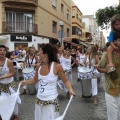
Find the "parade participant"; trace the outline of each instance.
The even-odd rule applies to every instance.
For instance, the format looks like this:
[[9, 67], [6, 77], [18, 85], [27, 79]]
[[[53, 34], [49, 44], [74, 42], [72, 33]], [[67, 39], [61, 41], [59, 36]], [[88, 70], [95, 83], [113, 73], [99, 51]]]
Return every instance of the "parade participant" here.
[[[58, 55], [57, 56], [61, 66], [62, 66], [63, 70], [64, 68], [66, 63], [65, 62], [65, 57], [66, 53], [65, 55], [66, 51], [65, 51], [63, 46], [59, 46], [58, 49]], [[61, 88], [66, 94], [68, 91], [64, 84], [60, 78], [59, 76], [58, 79], [58, 83], [57, 81], [59, 88], [60, 86], [60, 90]], [[68, 98], [68, 93], [66, 97]]]
[[[12, 94], [16, 92], [16, 86], [13, 78], [14, 74], [14, 68], [13, 64], [11, 60], [5, 57], [6, 53], [6, 47], [4, 45], [0, 45], [0, 95], [3, 96], [7, 96]], [[13, 120], [18, 120], [18, 102], [20, 102], [20, 98], [18, 98], [15, 106], [13, 114], [14, 116], [13, 115]]]
[[42, 64], [37, 66], [36, 69], [36, 73], [34, 78], [30, 80], [26, 81], [22, 81], [21, 84], [23, 85], [30, 84], [34, 84], [38, 82], [39, 80], [39, 85], [36, 99], [35, 110], [35, 120], [55, 120], [59, 115], [59, 105], [57, 97], [58, 97], [57, 87], [57, 83], [58, 77], [59, 76], [66, 86], [68, 88], [70, 95], [75, 95], [74, 91], [73, 90], [69, 81], [64, 73], [64, 72], [61, 66], [58, 61], [57, 56], [57, 51], [52, 45], [48, 43], [49, 44], [42, 44], [40, 50], [39, 54], [42, 61]]
[[[71, 56], [76, 60], [76, 50], [75, 49], [71, 49]], [[72, 60], [71, 63], [72, 65], [74, 62], [74, 60]], [[74, 63], [73, 67], [76, 66], [76, 62], [75, 60], [75, 65]]]
[[[33, 68], [34, 69], [35, 68], [37, 63], [39, 62], [38, 59], [38, 58], [35, 54], [35, 49], [33, 47], [29, 47], [28, 53], [25, 58], [25, 60], [22, 66], [22, 71], [24, 68], [28, 68], [32, 69]], [[27, 80], [33, 78], [35, 74], [35, 70], [34, 70], [30, 73], [23, 73], [23, 76], [25, 80]], [[23, 92], [20, 94], [22, 95], [26, 94], [26, 90], [27, 86], [24, 86], [23, 88]], [[38, 85], [36, 83], [35, 87], [37, 90]]]
[[[61, 61], [62, 61], [62, 67], [69, 81], [70, 81], [70, 83], [72, 84], [72, 68], [76, 62], [75, 59], [72, 57], [69, 49], [65, 51], [64, 51], [64, 55]], [[67, 93], [67, 96], [66, 96], [68, 100], [70, 98], [70, 95], [67, 88], [66, 87], [64, 87], [64, 91]], [[73, 62], [72, 62], [73, 61]], [[72, 64], [71, 63], [72, 63]]]
[[15, 61], [17, 61], [15, 59], [19, 57], [15, 55], [14, 51], [11, 51], [11, 53], [9, 59], [14, 62]]
[[80, 52], [78, 60], [79, 60], [79, 63], [81, 66], [85, 58], [85, 52], [86, 54], [85, 49], [81, 49]]
[[16, 57], [17, 56], [21, 53], [20, 52], [18, 46], [16, 46], [15, 49], [14, 53]]
[[111, 76], [111, 74], [108, 74], [108, 67], [107, 69], [108, 60], [107, 53], [104, 53], [100, 61], [99, 60], [98, 68], [97, 68], [99, 72], [104, 73], [105, 77], [104, 85], [105, 95], [106, 104], [107, 108], [107, 112], [108, 120], [118, 120], [120, 119], [120, 32], [119, 34], [114, 36], [115, 38], [114, 43], [115, 41], [115, 44], [118, 48], [119, 50], [115, 51], [114, 50], [112, 54], [113, 58], [113, 62], [115, 66], [116, 69]]
[[91, 78], [92, 90], [93, 101], [94, 105], [97, 105], [97, 91], [98, 93], [97, 86], [97, 75], [95, 74], [98, 74], [96, 68], [99, 61], [99, 57], [97, 53], [97, 49], [96, 46], [89, 46], [87, 52], [87, 54], [84, 60], [82, 65], [88, 67], [86, 68], [90, 68], [92, 70], [93, 74], [91, 74]]
[[[85, 49], [83, 47], [80, 51], [80, 53], [78, 59], [79, 66], [82, 66], [82, 64], [85, 58]], [[77, 79], [78, 83], [80, 81], [79, 76], [79, 72], [78, 75], [78, 81]]]
[[80, 51], [80, 46], [78, 46], [76, 52], [76, 67], [78, 67], [79, 61], [78, 63], [79, 59]]
[[107, 50], [108, 58], [108, 63], [109, 63], [107, 67], [109, 68], [108, 73], [109, 73], [115, 70], [115, 67], [112, 60], [112, 52], [115, 50], [119, 50], [119, 49], [114, 43], [114, 38], [115, 34], [119, 33], [120, 31], [120, 14], [117, 14], [113, 16], [111, 20], [111, 30], [112, 30], [109, 35], [108, 40], [109, 43], [110, 41], [110, 45]]
[[23, 58], [26, 56], [26, 51], [24, 47], [22, 46], [20, 46], [19, 49], [20, 53]]

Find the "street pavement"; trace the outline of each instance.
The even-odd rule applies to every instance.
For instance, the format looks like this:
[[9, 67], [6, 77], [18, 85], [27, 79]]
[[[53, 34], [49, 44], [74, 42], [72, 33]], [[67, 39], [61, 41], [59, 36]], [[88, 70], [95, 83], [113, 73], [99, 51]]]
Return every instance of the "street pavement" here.
[[[82, 91], [81, 90], [81, 86], [80, 82], [77, 82], [77, 70], [75, 67], [73, 70], [73, 88], [76, 94], [76, 97], [72, 101], [70, 105], [66, 115], [64, 119], [65, 120], [107, 120], [106, 106], [105, 101], [104, 93], [103, 88], [103, 76], [101, 77], [101, 81], [98, 85], [98, 95], [97, 99], [98, 101], [98, 105], [95, 106], [93, 103], [93, 98], [82, 98], [78, 97], [80, 96]], [[19, 120], [34, 120], [34, 105], [35, 95], [30, 95], [26, 94], [28, 95], [20, 95], [22, 102], [19, 106]], [[66, 94], [58, 88], [59, 95], [60, 109], [60, 115], [62, 115], [63, 111], [64, 111], [67, 104], [69, 100], [67, 99], [66, 98]], [[18, 83], [17, 80], [16, 83]]]

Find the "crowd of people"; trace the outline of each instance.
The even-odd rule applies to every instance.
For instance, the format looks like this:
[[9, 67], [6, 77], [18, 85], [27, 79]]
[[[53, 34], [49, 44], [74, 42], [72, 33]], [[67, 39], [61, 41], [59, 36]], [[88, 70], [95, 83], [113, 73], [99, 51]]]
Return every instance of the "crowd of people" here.
[[[21, 46], [18, 48], [16, 45], [15, 51], [10, 52], [8, 48], [3, 45], [0, 45], [0, 96], [5, 96], [10, 95], [16, 92], [16, 85], [14, 79], [14, 65], [16, 61], [18, 63], [17, 58], [24, 59], [24, 61], [20, 64], [21, 68], [20, 74], [24, 75], [23, 76], [24, 80], [20, 82], [23, 87], [23, 91], [22, 91], [21, 95], [25, 95], [27, 93], [26, 90], [30, 85], [35, 84], [31, 87], [35, 87], [36, 92], [35, 107], [35, 114], [34, 116], [35, 120], [53, 120], [59, 117], [59, 104], [57, 86], [59, 86], [66, 94], [66, 98], [69, 99], [71, 95], [75, 97], [75, 93], [72, 87], [73, 86], [72, 81], [72, 68], [79, 68], [77, 76], [78, 74], [78, 82], [81, 81], [90, 79], [91, 85], [91, 93], [93, 97], [93, 104], [96, 105], [98, 104], [97, 100], [97, 96], [98, 90], [97, 85], [98, 79], [101, 75], [101, 73], [105, 73], [104, 87], [107, 110], [108, 120], [119, 120], [120, 118], [120, 79], [120, 66], [119, 68], [120, 62], [120, 32], [119, 34], [120, 26], [120, 15], [116, 15], [112, 17], [111, 23], [112, 31], [110, 32], [109, 43], [110, 41], [109, 48], [107, 43], [107, 47], [108, 47], [101, 57], [99, 54], [100, 52], [98, 46], [94, 45], [88, 45], [87, 50], [82, 46], [78, 48], [72, 49], [68, 48], [64, 49], [64, 45], [58, 46], [54, 46], [49, 43], [45, 44], [41, 44], [39, 51], [36, 51], [34, 47], [29, 47], [27, 51]], [[13, 120], [18, 120], [18, 103], [20, 103], [20, 97], [18, 96], [13, 113]], [[84, 68], [91, 71], [87, 74], [80, 73], [79, 70]], [[83, 94], [79, 97], [85, 97]], [[28, 70], [33, 70], [29, 73]], [[27, 73], [25, 71], [27, 67]], [[2, 120], [1, 116], [0, 120]], [[82, 92], [84, 95], [83, 91]]]

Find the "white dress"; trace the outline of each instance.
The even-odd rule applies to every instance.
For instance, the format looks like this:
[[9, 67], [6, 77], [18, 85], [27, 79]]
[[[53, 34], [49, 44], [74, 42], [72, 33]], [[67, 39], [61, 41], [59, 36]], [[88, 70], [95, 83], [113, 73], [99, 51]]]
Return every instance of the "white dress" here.
[[[92, 95], [93, 96], [97, 95], [98, 90], [97, 85], [97, 77], [94, 77], [94, 75], [98, 72], [94, 67], [90, 66], [89, 65], [89, 59], [87, 56], [86, 62], [87, 66], [86, 69], [90, 69], [90, 72], [85, 74], [79, 73], [79, 76], [78, 77], [82, 80], [86, 80], [91, 79], [92, 91], [91, 89]], [[95, 59], [92, 59], [91, 62], [93, 64], [95, 64]]]
[[[28, 73], [23, 73], [24, 80], [28, 80], [32, 78], [34, 78], [35, 74], [35, 71], [34, 67], [31, 66], [30, 68], [28, 66], [28, 68], [33, 70], [32, 72]], [[36, 64], [36, 62], [35, 55], [33, 59], [30, 59], [28, 58], [26, 63], [29, 64]], [[38, 84], [36, 84], [35, 86], [36, 90], [38, 88]], [[23, 86], [24, 89], [28, 88], [26, 87], [28, 86]], [[28, 61], [28, 59], [29, 59], [29, 60]]]
[[[49, 71], [48, 75], [44, 76], [40, 75], [40, 73], [41, 65], [38, 71], [38, 78], [39, 82], [38, 82], [39, 84], [37, 96], [37, 98], [43, 101], [53, 101], [57, 98], [58, 94], [57, 89], [57, 82], [58, 76], [56, 75], [54, 75], [53, 70], [54, 66], [54, 62], [53, 61], [51, 65], [50, 72]], [[44, 106], [36, 104], [35, 105], [35, 120], [55, 120], [58, 116], [59, 118], [59, 112], [55, 112], [55, 105], [51, 104], [47, 105], [42, 105]]]
[[[5, 61], [4, 65], [0, 70], [0, 76], [3, 76], [10, 73], [8, 66], [7, 67], [7, 62], [8, 58], [6, 58]], [[10, 78], [1, 79], [0, 82], [2, 84], [8, 84], [14, 81], [13, 78], [14, 77], [8, 77]], [[21, 103], [21, 100], [19, 96], [18, 95], [17, 101], [15, 105], [15, 107], [13, 113], [14, 115], [18, 115], [18, 103]], [[12, 87], [9, 87], [9, 89], [10, 93], [2, 92], [1, 91], [1, 96], [7, 96], [16, 92]]]

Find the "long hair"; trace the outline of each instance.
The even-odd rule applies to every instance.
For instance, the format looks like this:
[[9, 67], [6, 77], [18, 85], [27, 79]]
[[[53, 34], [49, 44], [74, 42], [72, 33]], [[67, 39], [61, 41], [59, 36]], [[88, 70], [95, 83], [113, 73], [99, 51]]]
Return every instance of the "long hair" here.
[[97, 47], [94, 45], [89, 47], [91, 47], [92, 54], [91, 59], [95, 58], [96, 55], [98, 55], [97, 51]]
[[[119, 21], [120, 23], [120, 14], [118, 14], [114, 15], [111, 19], [111, 29], [113, 32], [117, 32], [118, 30], [117, 31], [114, 27], [114, 23], [115, 25], [116, 21]], [[119, 31], [119, 32], [120, 32], [120, 31]]]
[[48, 56], [48, 58], [49, 66], [51, 62], [58, 62], [59, 63], [57, 56], [57, 50], [52, 44], [48, 43], [47, 44], [43, 44], [39, 47], [42, 49], [43, 53], [43, 54], [47, 54]]

